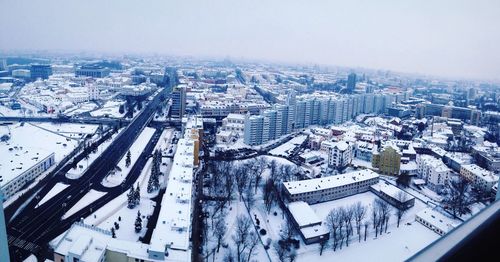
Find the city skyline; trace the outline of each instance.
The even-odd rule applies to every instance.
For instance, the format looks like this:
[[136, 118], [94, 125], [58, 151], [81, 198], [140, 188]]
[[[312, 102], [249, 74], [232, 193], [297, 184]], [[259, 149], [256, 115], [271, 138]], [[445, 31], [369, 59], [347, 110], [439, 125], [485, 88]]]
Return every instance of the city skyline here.
[[338, 1], [310, 3], [295, 1], [284, 3], [280, 1], [234, 4], [227, 1], [218, 1], [207, 3], [192, 1], [172, 3], [152, 2], [146, 6], [138, 6], [134, 1], [97, 3], [48, 1], [29, 3], [34, 8], [26, 8], [26, 2], [19, 1], [2, 8], [0, 22], [10, 25], [0, 29], [0, 33], [9, 37], [0, 39], [0, 50], [7, 51], [40, 50], [60, 50], [70, 52], [154, 53], [171, 55], [261, 60], [289, 63], [300, 63], [369, 68], [447, 77], [492, 80], [499, 80], [500, 66], [496, 62], [500, 57], [500, 50], [495, 44], [500, 38], [499, 30], [494, 28], [500, 19], [496, 15], [500, 9], [500, 4], [489, 1], [442, 1], [438, 3], [430, 3], [385, 1], [374, 3], [359, 1], [344, 3]]

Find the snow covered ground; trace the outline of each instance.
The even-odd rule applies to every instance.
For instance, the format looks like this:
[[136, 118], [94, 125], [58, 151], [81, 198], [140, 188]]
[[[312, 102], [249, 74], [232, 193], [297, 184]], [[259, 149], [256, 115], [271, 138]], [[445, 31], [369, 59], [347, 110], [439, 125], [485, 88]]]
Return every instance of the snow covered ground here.
[[[341, 250], [334, 252], [331, 246], [331, 241], [324, 250], [322, 256], [319, 255], [319, 244], [306, 245], [298, 234], [294, 237], [300, 240], [300, 248], [296, 250], [298, 261], [366, 261], [381, 258], [385, 261], [403, 261], [440, 237], [439, 235], [415, 221], [415, 214], [429, 206], [416, 198], [415, 206], [409, 209], [402, 218], [398, 228], [395, 210], [392, 206], [387, 232], [375, 238], [374, 228], [369, 228], [367, 240], [359, 242], [356, 233], [351, 237], [349, 247], [344, 246]], [[260, 220], [260, 227], [266, 230], [266, 235], [260, 237], [264, 244], [269, 240], [273, 243], [280, 240], [281, 226], [287, 222], [284, 214], [278, 206], [274, 205], [269, 213], [265, 210], [262, 197], [262, 192], [260, 188], [255, 195], [255, 203], [250, 212], [250, 217], [255, 222], [254, 215]], [[374, 200], [381, 198], [370, 192], [363, 193], [340, 199], [316, 204], [310, 206], [324, 223], [328, 214], [332, 209], [351, 205], [359, 201], [368, 208], [365, 221], [370, 221], [371, 208]], [[249, 215], [243, 204], [234, 197], [228, 214], [224, 216], [228, 230], [224, 241], [231, 248], [234, 242], [230, 236], [234, 231], [234, 222], [238, 214]], [[259, 244], [259, 252], [256, 257], [256, 261], [267, 261], [268, 259], [262, 244]], [[229, 248], [221, 248], [221, 252], [216, 254], [215, 261], [222, 261]], [[272, 247], [267, 250], [273, 261], [280, 261]], [[208, 244], [209, 248], [217, 244], [211, 238]], [[210, 225], [210, 220], [208, 218], [209, 236], [212, 236]]]
[[120, 106], [124, 104], [126, 102], [119, 100], [114, 100], [110, 101], [107, 101], [103, 106], [103, 107], [94, 111], [90, 112], [90, 115], [94, 117], [99, 117], [106, 116], [114, 118], [122, 118], [124, 115], [124, 113], [120, 113], [119, 110]]
[[[236, 222], [238, 215], [243, 215], [251, 219], [255, 222], [248, 212], [243, 202], [238, 200], [236, 197], [226, 209], [227, 213], [225, 217], [225, 223], [227, 228], [226, 233], [224, 237], [223, 244], [220, 248], [219, 252], [213, 251], [217, 246], [217, 241], [215, 237], [211, 237], [213, 236], [210, 219], [207, 220], [208, 222], [206, 226], [208, 227], [208, 242], [205, 251], [210, 253], [208, 254], [204, 253], [203, 255], [206, 256], [208, 255], [209, 260], [224, 261], [224, 257], [228, 252], [232, 252], [233, 255], [235, 255], [234, 244], [232, 237], [235, 233], [236, 229]], [[259, 242], [255, 249], [256, 249], [255, 253], [252, 257], [251, 261], [269, 261], [267, 253], [263, 245]], [[253, 232], [258, 234], [255, 227], [251, 226], [249, 232]], [[262, 237], [262, 239], [265, 240], [266, 236]], [[280, 261], [278, 260], [272, 260], [275, 261]]]
[[268, 152], [272, 155], [275, 155], [287, 157], [291, 154], [291, 151], [302, 144], [307, 138], [307, 136], [305, 135], [301, 135], [291, 139], [291, 140]]
[[91, 102], [87, 102], [85, 103], [81, 103], [77, 104], [74, 106], [69, 108], [62, 113], [67, 116], [72, 116], [88, 112], [97, 108], [97, 106], [95, 103]]
[[80, 178], [87, 169], [89, 165], [91, 165], [101, 154], [101, 153], [105, 151], [110, 144], [111, 144], [121, 131], [121, 129], [120, 129], [107, 140], [103, 142], [99, 145], [97, 151], [95, 152], [96, 153], [92, 152], [88, 155], [88, 158], [84, 158], [77, 163], [76, 167], [71, 169], [66, 173], [66, 177], [70, 179], [76, 179]]
[[61, 124], [57, 123], [40, 123], [35, 125], [39, 127], [62, 135], [71, 136], [70, 134], [72, 134], [78, 137], [79, 135], [80, 137], [84, 134], [93, 134], [97, 131], [98, 125], [83, 124], [65, 123]]
[[97, 191], [92, 189], [83, 197], [73, 206], [63, 215], [62, 219], [65, 219], [78, 212], [78, 211], [92, 203], [106, 194], [106, 192]]
[[141, 132], [136, 141], [132, 145], [130, 149], [131, 156], [131, 163], [127, 168], [126, 164], [126, 157], [127, 153], [122, 157], [118, 164], [118, 168], [111, 172], [102, 180], [101, 185], [108, 187], [114, 187], [120, 185], [129, 173], [130, 170], [142, 152], [153, 135], [156, 129], [147, 127]]
[[[6, 127], [10, 138], [4, 142], [0, 142], [0, 173], [4, 177], [0, 185], [1, 186], [11, 181], [41, 160], [49, 156], [54, 153], [55, 163], [59, 162], [74, 149], [78, 145], [79, 141], [67, 138], [55, 133], [27, 123], [17, 123], [3, 127], [4, 132]], [[49, 123], [46, 126], [52, 127]]]
[[319, 255], [319, 244], [315, 244], [307, 246], [303, 245], [297, 253], [297, 261], [317, 261], [315, 262], [331, 261], [404, 261], [440, 237], [440, 236], [414, 220], [410, 225], [404, 224], [397, 228], [393, 225], [390, 226], [391, 230], [388, 229], [388, 233], [378, 237], [377, 239], [370, 238], [365, 242], [358, 243], [357, 239], [353, 239], [349, 246], [334, 252], [332, 248], [326, 247], [322, 255]]
[[[89, 216], [84, 219], [85, 223], [105, 229], [109, 229], [114, 226], [115, 221], [119, 224], [119, 229], [115, 231], [117, 239], [132, 241], [138, 241], [138, 238], [144, 236], [146, 231], [147, 219], [148, 216], [152, 215], [156, 204], [150, 199], [158, 195], [158, 190], [150, 193], [147, 192], [147, 181], [150, 179], [152, 159], [149, 159], [147, 162], [138, 179], [134, 184], [135, 185], [139, 184], [141, 198], [139, 206], [132, 209], [127, 208], [127, 191], [116, 198], [112, 200]], [[160, 138], [156, 146], [156, 148], [164, 150], [168, 145], [173, 133], [173, 129], [165, 129], [162, 133]], [[138, 210], [144, 218], [143, 219], [143, 229], [138, 233], [135, 232], [134, 225]], [[161, 167], [166, 169], [166, 165]]]
[[57, 183], [42, 199], [38, 204], [37, 207], [40, 206], [49, 200], [54, 196], [58, 194], [69, 186], [69, 185], [61, 183]]

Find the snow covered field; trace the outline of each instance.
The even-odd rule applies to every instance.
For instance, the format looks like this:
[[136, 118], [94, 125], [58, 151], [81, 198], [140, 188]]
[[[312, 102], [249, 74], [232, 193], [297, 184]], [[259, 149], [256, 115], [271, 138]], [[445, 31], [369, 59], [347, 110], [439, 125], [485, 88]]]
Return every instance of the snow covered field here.
[[92, 203], [106, 194], [106, 192], [102, 192], [91, 189], [87, 194], [83, 197], [72, 207], [63, 215], [62, 219], [65, 219], [78, 212], [78, 211]]
[[0, 142], [0, 173], [4, 177], [0, 185], [1, 186], [9, 182], [40, 161], [54, 153], [55, 163], [59, 162], [75, 148], [78, 144], [78, 140], [69, 139], [57, 134], [27, 123], [22, 124], [19, 123], [6, 126], [1, 130], [5, 133], [7, 127], [8, 140], [4, 142]]
[[120, 185], [129, 173], [130, 170], [142, 152], [153, 135], [156, 129], [147, 127], [141, 132], [136, 141], [132, 145], [130, 149], [131, 156], [131, 163], [127, 168], [126, 163], [126, 157], [127, 153], [122, 157], [118, 164], [118, 169], [116, 169], [105, 177], [101, 183], [103, 186], [110, 187], [114, 187]]
[[78, 136], [82, 136], [84, 134], [93, 134], [97, 131], [98, 125], [83, 124], [63, 123], [65, 124], [51, 123], [38, 123], [40, 124], [36, 124], [36, 126], [62, 135], [71, 136], [70, 134], [72, 134], [78, 137]]
[[54, 196], [58, 194], [69, 186], [69, 185], [61, 183], [57, 183], [44, 197], [38, 204], [37, 207], [40, 206], [49, 200]]
[[76, 104], [75, 106], [71, 107], [64, 111], [64, 115], [68, 116], [72, 116], [88, 112], [97, 108], [97, 106], [95, 103], [91, 102], [88, 102], [84, 103]]
[[125, 115], [124, 114], [119, 112], [119, 107], [124, 104], [124, 101], [121, 101], [114, 100], [110, 101], [107, 101], [103, 106], [103, 107], [94, 111], [90, 112], [91, 117], [101, 117], [106, 116], [114, 118], [121, 118]]
[[[356, 232], [350, 239], [350, 244], [334, 252], [330, 241], [320, 257], [319, 244], [305, 245], [299, 234], [295, 232], [295, 239], [300, 239], [300, 248], [296, 249], [297, 261], [366, 261], [384, 257], [383, 261], [402, 261], [408, 258], [441, 236], [415, 221], [415, 214], [428, 207], [424, 202], [416, 199], [415, 206], [411, 208], [404, 214], [398, 227], [395, 213], [396, 209], [391, 206], [390, 216], [387, 233], [383, 233], [376, 238], [372, 226], [369, 227], [367, 240], [359, 242]], [[242, 202], [238, 201], [238, 197], [233, 197], [232, 204], [226, 209], [228, 213], [224, 216], [227, 229], [224, 241], [230, 247], [223, 247], [219, 253], [215, 252], [215, 261], [223, 261], [225, 255], [234, 243], [231, 236], [234, 232], [234, 226], [237, 215], [246, 215], [255, 223], [255, 216], [259, 219], [261, 228], [266, 230], [266, 235], [260, 235], [263, 244], [259, 243], [258, 252], [255, 258], [258, 261], [268, 261], [267, 252], [273, 261], [279, 261], [277, 254], [272, 245], [270, 249], [264, 251], [264, 245], [269, 241], [276, 243], [280, 238], [282, 226], [288, 222], [285, 215], [278, 206], [274, 205], [269, 213], [265, 209], [260, 187], [254, 196], [255, 202], [249, 214]], [[371, 192], [366, 192], [332, 201], [311, 205], [317, 216], [325, 223], [328, 214], [333, 208], [346, 207], [359, 202], [368, 208], [364, 221], [370, 221], [371, 210], [374, 200], [380, 198]], [[216, 244], [215, 239], [209, 239], [208, 246], [211, 251]], [[209, 236], [213, 236], [210, 219], [208, 218]], [[209, 206], [209, 215], [211, 212]]]

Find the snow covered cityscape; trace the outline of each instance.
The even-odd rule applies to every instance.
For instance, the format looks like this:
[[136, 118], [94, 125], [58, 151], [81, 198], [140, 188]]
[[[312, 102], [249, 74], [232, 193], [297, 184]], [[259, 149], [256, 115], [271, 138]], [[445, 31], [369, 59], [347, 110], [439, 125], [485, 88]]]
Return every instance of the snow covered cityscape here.
[[[427, 71], [389, 70], [370, 65], [340, 66], [334, 59], [329, 62], [293, 62], [255, 58], [246, 54], [219, 55], [161, 54], [161, 48], [145, 52], [108, 51], [77, 46], [73, 48], [38, 48], [34, 44], [16, 48], [5, 37], [15, 33], [1, 28], [0, 53], [0, 261], [52, 261], [56, 262], [151, 261], [246, 261], [451, 261], [490, 260], [499, 235], [500, 205], [499, 178], [500, 170], [500, 68], [490, 77], [442, 77]], [[51, 6], [59, 13], [69, 9], [52, 0]], [[2, 3], [16, 11], [23, 7]], [[54, 32], [74, 35], [56, 27]], [[161, 23], [161, 18], [154, 15], [154, 23]], [[50, 20], [49, 14], [37, 14]], [[236, 8], [238, 15], [247, 12]]]

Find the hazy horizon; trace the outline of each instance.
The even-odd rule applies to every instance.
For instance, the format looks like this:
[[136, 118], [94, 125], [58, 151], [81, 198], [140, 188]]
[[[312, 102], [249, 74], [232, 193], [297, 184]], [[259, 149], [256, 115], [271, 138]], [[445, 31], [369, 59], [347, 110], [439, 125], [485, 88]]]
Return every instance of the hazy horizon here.
[[500, 80], [500, 31], [497, 27], [500, 23], [500, 1], [375, 1], [267, 1], [235, 2], [226, 0], [218, 1], [98, 1], [94, 0], [74, 2], [53, 0], [43, 1], [21, 1], [1, 2], [0, 17], [1, 28], [0, 51], [48, 50], [74, 52], [135, 53], [155, 53], [180, 56], [212, 57], [271, 61], [304, 64], [315, 64], [376, 69], [449, 77]]

